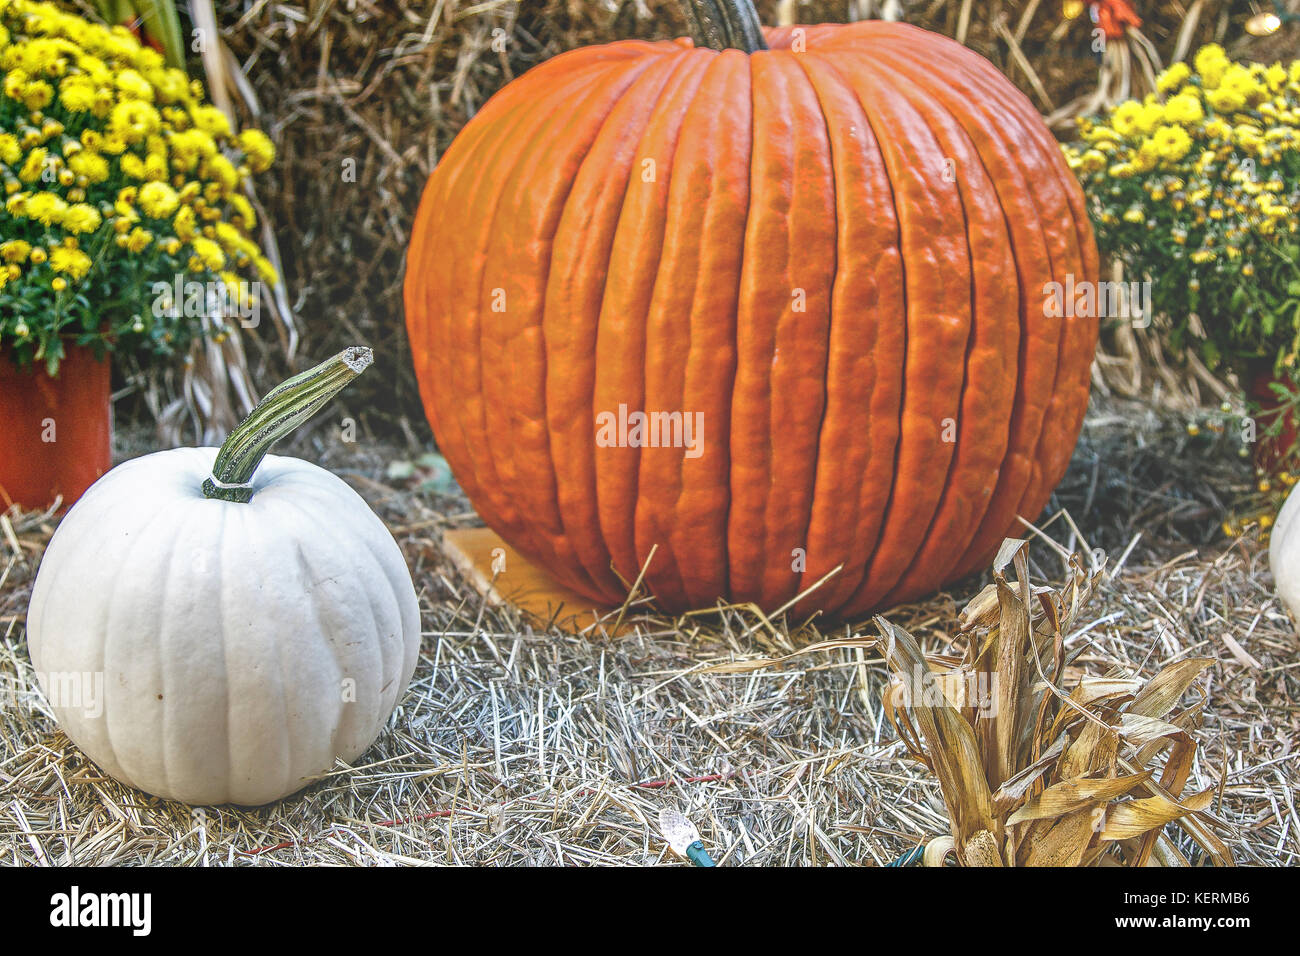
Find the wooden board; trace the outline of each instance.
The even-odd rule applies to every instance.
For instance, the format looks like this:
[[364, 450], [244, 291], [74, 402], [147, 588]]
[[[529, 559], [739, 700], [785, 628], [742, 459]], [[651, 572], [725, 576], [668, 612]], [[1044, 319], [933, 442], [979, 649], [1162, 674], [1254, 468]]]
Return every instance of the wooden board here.
[[598, 631], [596, 622], [604, 617], [604, 630], [611, 634], [625, 633], [631, 629], [626, 621], [615, 631], [618, 608], [599, 605], [556, 582], [546, 571], [525, 558], [488, 528], [453, 529], [444, 534], [444, 551], [480, 594], [493, 604], [514, 606], [542, 625], [550, 623], [572, 633], [590, 633]]

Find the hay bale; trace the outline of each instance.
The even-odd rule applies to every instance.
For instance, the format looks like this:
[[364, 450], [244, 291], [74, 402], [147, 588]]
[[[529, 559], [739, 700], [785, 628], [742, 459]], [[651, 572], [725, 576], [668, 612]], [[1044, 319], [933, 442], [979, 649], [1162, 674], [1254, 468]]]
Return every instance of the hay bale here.
[[[663, 40], [687, 32], [676, 0], [529, 0], [371, 2], [366, 0], [291, 1], [273, 4], [225, 3], [217, 11], [225, 39], [237, 56], [263, 107], [261, 122], [279, 147], [280, 161], [259, 183], [259, 192], [276, 227], [290, 299], [304, 330], [300, 361], [362, 341], [374, 348], [386, 372], [360, 384], [353, 401], [372, 431], [429, 440], [406, 344], [400, 284], [408, 233], [425, 179], [456, 133], [494, 92], [535, 64], [576, 46], [632, 37]], [[1061, 104], [1095, 81], [1086, 17], [1069, 24], [1058, 38], [1059, 6], [1037, 3], [1020, 43], [1051, 98]], [[1001, 19], [1015, 33], [1027, 2], [974, 4], [966, 43], [1008, 71], [1025, 92], [1033, 92], [1025, 76], [1012, 67], [1007, 45], [994, 26]], [[852, 9], [871, 5], [847, 0], [821, 0], [788, 4], [766, 0], [758, 5], [765, 22], [776, 22], [781, 6], [802, 22], [844, 21]], [[908, 21], [954, 36], [958, 29], [961, 1], [906, 4]], [[1148, 15], [1147, 32], [1163, 50], [1170, 47], [1183, 14], [1181, 4], [1167, 3]], [[267, 347], [260, 358], [259, 381], [279, 380], [284, 373], [279, 352]], [[1210, 2], [1201, 18], [1198, 36], [1217, 30], [1219, 3]]]

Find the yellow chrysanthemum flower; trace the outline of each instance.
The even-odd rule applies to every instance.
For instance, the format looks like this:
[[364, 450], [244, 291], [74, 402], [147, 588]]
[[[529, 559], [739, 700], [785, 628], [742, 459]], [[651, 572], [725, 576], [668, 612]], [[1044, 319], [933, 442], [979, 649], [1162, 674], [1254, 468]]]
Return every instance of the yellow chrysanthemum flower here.
[[51, 251], [49, 260], [51, 268], [56, 272], [70, 275], [73, 279], [80, 280], [88, 273], [93, 263], [89, 255], [78, 249], [72, 249], [64, 247], [57, 247]]
[[87, 150], [80, 150], [67, 159], [68, 168], [75, 174], [79, 176], [84, 176], [88, 183], [93, 184], [101, 183], [107, 180], [110, 174], [109, 162], [100, 154]]
[[1199, 96], [1192, 92], [1187, 92], [1171, 97], [1165, 104], [1163, 110], [1163, 119], [1167, 123], [1190, 126], [1200, 123], [1204, 118], [1204, 110]]
[[141, 209], [147, 216], [157, 219], [164, 219], [170, 217], [176, 210], [179, 204], [179, 200], [175, 191], [166, 183], [158, 181], [150, 181], [141, 187], [138, 194], [138, 203]]
[[202, 159], [215, 155], [217, 151], [216, 143], [210, 135], [200, 130], [191, 129], [173, 133], [169, 140], [173, 164], [179, 169], [189, 172], [194, 170]]
[[76, 203], [69, 206], [64, 213], [61, 221], [64, 228], [74, 234], [82, 234], [92, 232], [99, 228], [102, 222], [102, 218], [99, 212], [93, 207], [84, 203]]
[[226, 262], [226, 257], [220, 246], [216, 242], [201, 236], [197, 236], [189, 243], [202, 267], [213, 271], [217, 271], [223, 268]]
[[28, 198], [25, 205], [25, 214], [27, 218], [38, 221], [47, 226], [60, 222], [68, 208], [68, 204], [61, 198], [52, 192], [37, 192]]
[[147, 179], [144, 160], [136, 154], [128, 152], [122, 155], [119, 162], [119, 166], [123, 174], [135, 180], [143, 180]]
[[1143, 106], [1140, 102], [1129, 100], [1118, 105], [1112, 113], [1110, 120], [1112, 128], [1123, 137], [1131, 137], [1144, 132], [1140, 125], [1143, 119], [1145, 111]]
[[118, 156], [125, 152], [129, 145], [126, 139], [122, 136], [116, 133], [109, 133], [102, 136], [99, 147], [104, 152], [111, 155]]
[[1157, 80], [1157, 89], [1164, 94], [1180, 88], [1191, 77], [1191, 70], [1185, 62], [1179, 62], [1172, 65], [1161, 74]]
[[42, 178], [49, 155], [48, 150], [43, 147], [38, 147], [31, 150], [18, 171], [18, 178], [24, 183], [33, 183]]
[[1217, 44], [1207, 44], [1198, 51], [1194, 58], [1194, 65], [1201, 78], [1203, 86], [1207, 89], [1216, 88], [1231, 63], [1222, 47]]
[[1258, 152], [1265, 142], [1265, 134], [1260, 128], [1249, 124], [1240, 124], [1234, 130], [1234, 136], [1238, 144], [1248, 152]]
[[59, 90], [59, 102], [63, 108], [75, 113], [82, 113], [89, 112], [94, 108], [97, 97], [97, 90], [95, 84], [82, 74], [67, 76], [61, 83]]
[[188, 78], [181, 70], [173, 68], [168, 68], [155, 71], [148, 77], [156, 90], [158, 101], [169, 104], [181, 102], [189, 98], [189, 85]]
[[261, 280], [271, 287], [277, 286], [279, 282], [279, 277], [277, 272], [268, 259], [260, 254], [253, 256], [252, 262], [255, 270], [258, 274]]
[[133, 254], [137, 254], [143, 251], [153, 242], [154, 236], [152, 232], [137, 226], [125, 237], [125, 247], [127, 251]]
[[1243, 109], [1247, 102], [1246, 94], [1241, 90], [1230, 87], [1223, 87], [1206, 91], [1206, 100], [1215, 110], [1222, 113], [1233, 112]]
[[1182, 159], [1190, 150], [1192, 146], [1192, 140], [1188, 134], [1183, 128], [1176, 126], [1164, 126], [1157, 129], [1152, 138], [1156, 151], [1161, 159], [1171, 163]]
[[1079, 156], [1078, 167], [1082, 172], [1087, 173], [1096, 171], [1104, 167], [1106, 162], [1105, 154], [1095, 149], [1087, 149]]
[[215, 107], [207, 105], [195, 106], [190, 113], [196, 128], [215, 138], [222, 138], [227, 137], [231, 134], [230, 124], [225, 114]]
[[262, 172], [269, 168], [274, 159], [275, 153], [274, 146], [268, 136], [260, 130], [254, 128], [250, 128], [243, 131], [237, 138], [237, 145], [245, 153], [250, 168], [256, 172]]
[[[227, 200], [243, 228], [250, 230], [257, 225], [257, 217], [251, 203], [242, 195], [234, 192]], [[1086, 160], [1090, 156], [1100, 156], [1100, 161], [1103, 165], [1106, 159], [1095, 150], [1091, 150], [1084, 154]]]
[[191, 206], [182, 206], [173, 219], [173, 228], [177, 237], [186, 242], [190, 241], [197, 235], [197, 219], [194, 210]]
[[150, 135], [158, 132], [161, 127], [161, 118], [155, 108], [148, 103], [132, 100], [124, 100], [115, 105], [110, 113], [109, 126], [110, 131], [123, 139], [127, 144], [140, 142]]
[[17, 138], [13, 134], [0, 132], [0, 161], [8, 165], [14, 165], [22, 159], [22, 149]]
[[17, 264], [24, 262], [30, 254], [32, 247], [27, 241], [15, 239], [0, 243], [0, 259], [6, 263]]
[[214, 228], [214, 237], [228, 254], [240, 251], [242, 243], [246, 241], [241, 232], [229, 223], [219, 221]]
[[151, 104], [154, 100], [155, 94], [153, 86], [148, 82], [136, 70], [127, 68], [119, 71], [115, 78], [116, 87], [126, 98], [141, 100]]
[[219, 153], [207, 159], [203, 166], [201, 172], [219, 186], [219, 195], [230, 192], [237, 188], [240, 177], [233, 164], [224, 156]]
[[1146, 173], [1155, 168], [1160, 157], [1159, 149], [1153, 138], [1148, 138], [1142, 142], [1139, 148], [1130, 159], [1130, 165], [1134, 173]]
[[1202, 128], [1204, 133], [1211, 139], [1217, 141], [1227, 141], [1231, 139], [1232, 133], [1232, 128], [1230, 124], [1223, 120], [1218, 118], [1214, 118], [1207, 121]]
[[25, 86], [21, 100], [28, 110], [41, 110], [48, 106], [54, 99], [54, 88], [47, 82], [43, 80], [35, 80]]

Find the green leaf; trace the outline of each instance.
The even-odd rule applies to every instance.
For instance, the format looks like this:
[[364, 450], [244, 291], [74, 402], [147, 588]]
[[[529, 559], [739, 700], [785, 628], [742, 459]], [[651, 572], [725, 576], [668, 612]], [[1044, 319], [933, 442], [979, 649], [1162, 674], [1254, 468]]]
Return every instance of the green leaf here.
[[45, 353], [45, 362], [47, 374], [52, 378], [56, 376], [61, 360], [65, 354], [62, 342], [58, 337], [54, 337], [50, 341]]

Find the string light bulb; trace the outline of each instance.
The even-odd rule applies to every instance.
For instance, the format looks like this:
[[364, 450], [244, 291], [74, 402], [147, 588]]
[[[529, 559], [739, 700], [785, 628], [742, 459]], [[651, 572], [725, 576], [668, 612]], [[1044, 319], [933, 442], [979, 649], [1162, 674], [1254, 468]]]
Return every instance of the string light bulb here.
[[659, 814], [660, 829], [664, 837], [675, 852], [699, 867], [712, 867], [716, 865], [705, 849], [697, 829], [684, 814], [674, 809], [662, 808]]
[[1273, 34], [1282, 26], [1282, 20], [1275, 12], [1259, 13], [1250, 18], [1245, 25], [1246, 32], [1254, 36], [1261, 37]]

